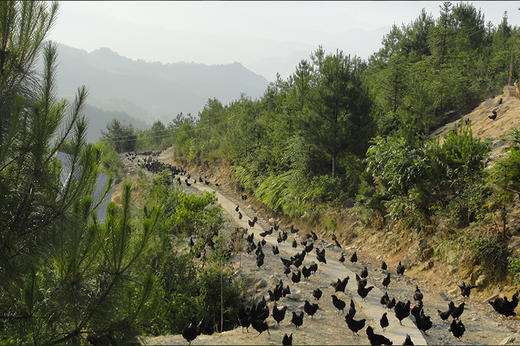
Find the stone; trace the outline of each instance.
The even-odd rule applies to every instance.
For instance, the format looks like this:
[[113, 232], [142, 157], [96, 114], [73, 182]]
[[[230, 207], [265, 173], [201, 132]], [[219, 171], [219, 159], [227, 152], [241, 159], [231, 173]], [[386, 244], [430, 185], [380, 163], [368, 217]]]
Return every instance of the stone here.
[[259, 289], [267, 287], [267, 281], [264, 279], [260, 280], [256, 285], [256, 289]]
[[485, 285], [486, 284], [488, 280], [486, 275], [482, 274], [477, 278], [476, 282], [475, 280], [475, 285], [480, 287]]
[[295, 293], [290, 293], [292, 294], [288, 294], [286, 297], [291, 300], [296, 301], [301, 301], [301, 297], [300, 295]]
[[509, 336], [505, 338], [498, 344], [503, 345], [505, 345], [514, 343], [516, 339], [516, 337], [514, 336]]
[[444, 292], [439, 292], [439, 296], [445, 301], [450, 301], [450, 300], [446, 295]]
[[449, 289], [448, 293], [450, 296], [454, 296], [458, 294], [457, 293], [461, 290], [458, 288], [454, 288], [450, 290]]
[[504, 96], [509, 97], [515, 97], [516, 95], [516, 88], [513, 86], [504, 86], [503, 92], [504, 90]]

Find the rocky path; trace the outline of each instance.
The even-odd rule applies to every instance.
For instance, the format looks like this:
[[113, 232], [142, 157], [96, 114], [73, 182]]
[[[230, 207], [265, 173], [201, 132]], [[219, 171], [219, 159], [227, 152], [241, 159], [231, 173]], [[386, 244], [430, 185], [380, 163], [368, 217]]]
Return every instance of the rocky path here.
[[[343, 249], [347, 259], [344, 264], [338, 261], [342, 250], [322, 240], [318, 240], [314, 245], [326, 249], [327, 265], [317, 261], [314, 250], [305, 257], [304, 265], [314, 262], [318, 263], [318, 272], [296, 284], [283, 274], [283, 267], [279, 257], [287, 258], [303, 249], [300, 243], [304, 235], [290, 233], [287, 241], [280, 244], [276, 242], [277, 232], [265, 237], [267, 243], [264, 247], [265, 263], [261, 268], [257, 268], [254, 254], [242, 254], [232, 262], [241, 274], [258, 278], [258, 292], [266, 294], [281, 278], [285, 285], [289, 284], [292, 293], [291, 298], [283, 298], [278, 302], [278, 306], [287, 305], [288, 310], [284, 321], [278, 327], [271, 315], [268, 319], [270, 334], [265, 332], [260, 335], [250, 327], [248, 334], [239, 328], [211, 336], [201, 335], [192, 344], [280, 344], [284, 334], [293, 333], [293, 344], [368, 344], [368, 339], [363, 329], [356, 336], [349, 330], [344, 320], [345, 313], [339, 313], [332, 304], [330, 295], [335, 291], [329, 284], [339, 278], [350, 277], [345, 294], [339, 292], [337, 296], [348, 304], [352, 297], [358, 310], [355, 319], [365, 318], [375, 331], [388, 337], [396, 344], [401, 344], [408, 333], [415, 344], [497, 344], [507, 340], [511, 343], [520, 342], [518, 331], [520, 321], [506, 319], [493, 312], [490, 306], [476, 302], [467, 302], [462, 319], [466, 327], [466, 333], [461, 340], [455, 339], [448, 330], [450, 323], [441, 321], [437, 314], [437, 309], [446, 310], [449, 299], [445, 294], [405, 276], [398, 278], [395, 274], [395, 268], [388, 268], [393, 278], [388, 290], [389, 296], [404, 301], [412, 299], [416, 283], [424, 293], [425, 313], [432, 317], [433, 327], [426, 336], [416, 328], [410, 318], [406, 318], [400, 326], [393, 312], [380, 305], [379, 301], [384, 291], [381, 282], [386, 273], [379, 269], [377, 265], [361, 258], [359, 262], [352, 264], [348, 260], [353, 251], [349, 249]], [[270, 228], [269, 224], [259, 215], [229, 194], [226, 196], [216, 188], [194, 183], [188, 190], [215, 192], [218, 201], [228, 216], [237, 224], [255, 233], [255, 243], [262, 239], [258, 234]], [[292, 311], [303, 311], [304, 300], [315, 302], [311, 291], [318, 287], [323, 291], [323, 296], [318, 302], [320, 309], [312, 319], [305, 315], [303, 326], [297, 329], [290, 322]], [[366, 301], [362, 301], [356, 291], [355, 273], [359, 273], [366, 264], [369, 271], [369, 285], [377, 286], [367, 296]], [[186, 344], [181, 335], [166, 335], [164, 336], [142, 338], [141, 341], [148, 344]], [[387, 312], [390, 325], [383, 332], [378, 322], [383, 312]], [[256, 216], [260, 219], [252, 230], [248, 227], [247, 220]], [[273, 255], [271, 245], [279, 245], [280, 255]], [[244, 217], [240, 221], [235, 210], [238, 204]], [[290, 246], [295, 237], [299, 246], [295, 249]], [[274, 303], [268, 303], [271, 312]], [[455, 299], [457, 304], [463, 300]]]

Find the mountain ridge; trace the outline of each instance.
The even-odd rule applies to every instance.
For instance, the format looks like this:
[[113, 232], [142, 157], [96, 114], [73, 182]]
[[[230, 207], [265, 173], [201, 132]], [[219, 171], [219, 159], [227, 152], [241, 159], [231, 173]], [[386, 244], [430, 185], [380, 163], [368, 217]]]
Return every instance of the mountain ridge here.
[[[172, 63], [150, 62], [124, 57], [107, 47], [101, 47], [90, 52], [58, 43], [58, 73], [57, 77], [58, 95], [71, 98], [79, 85], [86, 85], [92, 100], [96, 100], [96, 105], [108, 111], [125, 111], [129, 116], [150, 123], [156, 120], [168, 121], [180, 112], [197, 114], [201, 110], [208, 99], [215, 98], [226, 104], [244, 94], [253, 98], [261, 96], [268, 84], [267, 79], [248, 69], [239, 62], [234, 62], [230, 64], [212, 65], [182, 62]], [[119, 106], [119, 103], [126, 103], [126, 106]], [[111, 104], [111, 108], [107, 108], [106, 104]]]

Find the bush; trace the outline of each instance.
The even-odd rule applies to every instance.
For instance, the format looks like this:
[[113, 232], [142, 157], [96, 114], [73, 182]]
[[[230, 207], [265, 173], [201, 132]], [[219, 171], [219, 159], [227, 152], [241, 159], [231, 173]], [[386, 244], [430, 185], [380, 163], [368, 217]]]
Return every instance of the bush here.
[[516, 283], [520, 284], [520, 257], [512, 255], [508, 257], [508, 271], [512, 274], [513, 278]]

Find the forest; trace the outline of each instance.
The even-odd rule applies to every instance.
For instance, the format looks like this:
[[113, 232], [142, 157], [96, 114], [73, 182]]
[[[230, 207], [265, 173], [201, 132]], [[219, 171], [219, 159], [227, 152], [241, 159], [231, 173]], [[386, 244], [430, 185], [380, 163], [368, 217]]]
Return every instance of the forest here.
[[[297, 65], [291, 77], [271, 83], [259, 100], [244, 95], [227, 105], [212, 97], [197, 115], [180, 113], [166, 125], [158, 121], [148, 130], [137, 130], [113, 119], [97, 144], [86, 144], [88, 121], [81, 113], [89, 92], [80, 85], [72, 102], [56, 98], [57, 49], [53, 43], [46, 40], [58, 13], [58, 4], [40, 1], [5, 1], [0, 4], [0, 343], [32, 343], [36, 344], [132, 342], [137, 335], [179, 333], [190, 321], [203, 319], [220, 331], [235, 328], [242, 282], [233, 277], [228, 261], [237, 250], [229, 238], [232, 228], [227, 222], [214, 194], [190, 195], [170, 185], [166, 172], [151, 178], [143, 174], [131, 181], [126, 179], [119, 155], [127, 152], [164, 149], [174, 145], [183, 164], [206, 167], [223, 164], [231, 169], [239, 187], [278, 214], [319, 225], [321, 214], [351, 208], [366, 227], [395, 227], [427, 237], [442, 222], [459, 231], [450, 238], [468, 245], [471, 255], [491, 270], [501, 270], [520, 284], [520, 255], [509, 252], [505, 244], [511, 233], [509, 210], [518, 199], [520, 188], [520, 130], [510, 131], [508, 153], [489, 166], [490, 143], [475, 136], [468, 123], [460, 123], [441, 140], [429, 135], [434, 129], [467, 113], [485, 99], [501, 93], [504, 86], [519, 80], [520, 28], [509, 25], [507, 12], [498, 26], [485, 22], [484, 14], [469, 3], [443, 4], [437, 17], [422, 11], [412, 23], [394, 26], [368, 61], [341, 51], [329, 54], [319, 47]], [[100, 201], [91, 198], [98, 172], [111, 175], [104, 193], [121, 183], [120, 203], [109, 203], [106, 220], [97, 220], [93, 211]], [[57, 151], [71, 155], [72, 173], [63, 183]], [[493, 232], [475, 234], [466, 228], [477, 222], [492, 226]], [[43, 55], [44, 67], [42, 75], [33, 71], [37, 56]], [[202, 255], [203, 243], [212, 242], [212, 250]], [[195, 237], [197, 241], [187, 249], [182, 241]]]

